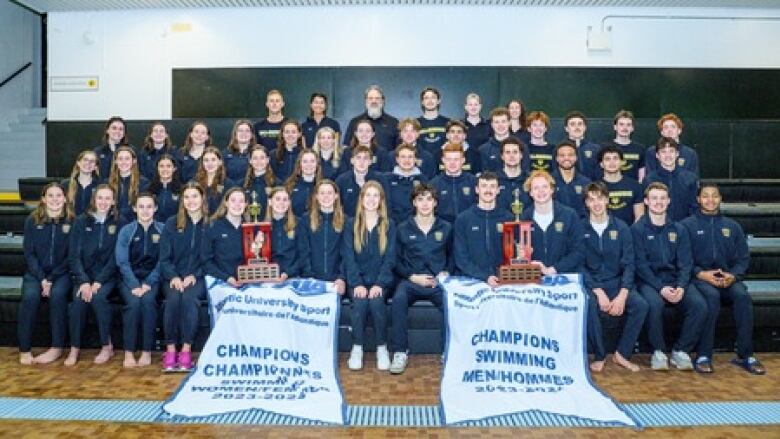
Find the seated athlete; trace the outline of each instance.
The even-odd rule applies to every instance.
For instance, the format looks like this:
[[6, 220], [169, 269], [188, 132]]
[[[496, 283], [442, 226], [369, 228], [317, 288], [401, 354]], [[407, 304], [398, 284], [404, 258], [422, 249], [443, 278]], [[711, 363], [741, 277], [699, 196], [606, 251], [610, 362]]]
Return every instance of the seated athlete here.
[[697, 349], [698, 356], [694, 364], [695, 371], [702, 373], [713, 373], [712, 354], [715, 329], [722, 302], [732, 306], [736, 330], [737, 357], [731, 361], [752, 374], [765, 374], [765, 368], [753, 355], [752, 333], [753, 323], [753, 303], [742, 280], [748, 267], [750, 256], [745, 235], [740, 225], [736, 222], [720, 214], [721, 195], [717, 185], [704, 183], [699, 189], [698, 202], [701, 207], [695, 214], [681, 222], [687, 229], [690, 237], [693, 256], [693, 284], [702, 295], [707, 303], [707, 315]]
[[645, 202], [649, 212], [631, 226], [635, 251], [637, 276], [639, 292], [649, 304], [649, 311], [646, 323], [650, 343], [654, 351], [651, 361], [651, 369], [656, 370], [668, 370], [669, 366], [664, 335], [664, 324], [663, 313], [666, 306], [677, 307], [684, 313], [684, 318], [680, 335], [672, 348], [671, 363], [681, 370], [689, 370], [693, 368], [688, 352], [692, 350], [699, 338], [706, 317], [707, 305], [698, 290], [690, 282], [693, 263], [689, 237], [684, 225], [671, 221], [667, 211], [670, 201], [667, 186], [657, 182], [649, 185], [645, 192]]
[[476, 190], [478, 198], [478, 202], [459, 214], [454, 224], [453, 246], [455, 266], [458, 274], [471, 277], [485, 282], [492, 287], [496, 287], [500, 284], [497, 276], [498, 268], [503, 261], [502, 226], [503, 222], [513, 220], [510, 212], [497, 206], [496, 200], [498, 193], [498, 177], [493, 172], [485, 171], [478, 177]]
[[603, 370], [605, 355], [600, 315], [606, 315], [616, 317], [625, 316], [622, 332], [613, 356], [614, 363], [634, 372], [640, 371], [639, 366], [629, 360], [648, 311], [648, 304], [635, 288], [635, 258], [631, 231], [625, 222], [610, 215], [607, 207], [608, 191], [603, 182], [595, 182], [585, 185], [584, 198], [590, 215], [582, 221], [584, 236], [584, 258], [583, 275], [585, 288], [594, 295], [599, 315], [589, 315], [589, 332], [595, 339], [595, 359], [590, 369], [597, 372]]
[[435, 216], [437, 199], [436, 189], [427, 184], [420, 184], [414, 188], [410, 196], [414, 209], [414, 216], [408, 218], [399, 225], [397, 231], [397, 260], [394, 271], [400, 279], [397, 285], [391, 306], [392, 318], [392, 349], [394, 353], [390, 369], [393, 374], [403, 373], [406, 367], [408, 358], [407, 317], [409, 306], [419, 300], [430, 300], [441, 312], [443, 308], [443, 291], [437, 281], [437, 276], [447, 276], [453, 269], [451, 246], [452, 230], [451, 224]]

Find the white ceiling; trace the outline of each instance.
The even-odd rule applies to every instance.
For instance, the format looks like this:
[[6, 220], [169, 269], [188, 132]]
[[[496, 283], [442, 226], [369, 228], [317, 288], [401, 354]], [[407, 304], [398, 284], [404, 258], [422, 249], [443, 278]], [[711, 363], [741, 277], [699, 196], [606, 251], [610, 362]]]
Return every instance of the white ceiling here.
[[143, 9], [211, 8], [268, 7], [281, 7], [352, 6], [432, 5], [474, 6], [579, 7], [658, 7], [662, 8], [699, 7], [780, 8], [780, 0], [12, 0], [40, 13], [53, 12]]

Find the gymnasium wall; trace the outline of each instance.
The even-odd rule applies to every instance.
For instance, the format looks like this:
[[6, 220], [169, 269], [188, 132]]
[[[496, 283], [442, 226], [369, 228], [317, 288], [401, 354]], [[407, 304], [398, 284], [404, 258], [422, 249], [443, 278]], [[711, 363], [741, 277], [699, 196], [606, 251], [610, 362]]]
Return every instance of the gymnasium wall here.
[[[551, 138], [560, 138], [559, 119], [571, 108], [583, 109], [592, 119], [591, 131], [609, 137], [613, 112], [625, 106], [640, 116], [638, 139], [645, 143], [654, 141], [653, 122], [662, 111], [676, 111], [687, 121], [683, 138], [709, 157], [702, 163], [705, 177], [780, 177], [778, 169], [756, 169], [743, 159], [743, 153], [760, 164], [773, 157], [771, 140], [780, 129], [775, 104], [780, 96], [780, 52], [773, 48], [780, 39], [779, 21], [721, 20], [706, 17], [755, 17], [780, 16], [776, 11], [759, 9], [557, 8], [418, 6], [128, 11], [49, 14], [49, 74], [55, 76], [98, 76], [99, 90], [88, 92], [49, 92], [48, 175], [66, 174], [77, 151], [100, 141], [103, 120], [115, 113], [129, 119], [135, 143], [139, 143], [148, 120], [171, 120], [175, 141], [180, 144], [184, 129], [193, 118], [210, 117], [217, 140], [227, 136], [218, 126], [229, 127], [232, 118], [262, 116], [265, 90], [279, 86], [286, 94], [287, 114], [302, 118], [309, 93], [324, 90], [331, 98], [331, 113], [344, 123], [361, 108], [364, 87], [371, 82], [383, 85], [388, 97], [387, 111], [397, 116], [418, 115], [418, 90], [428, 84], [444, 91], [443, 114], [460, 117], [463, 96], [472, 89], [484, 95], [486, 109], [511, 97], [521, 97], [529, 108], [544, 109], [556, 119]], [[605, 16], [670, 15], [696, 16], [701, 20], [607, 18], [605, 23], [612, 28], [612, 48], [609, 52], [587, 50], [587, 26], [599, 29]]]

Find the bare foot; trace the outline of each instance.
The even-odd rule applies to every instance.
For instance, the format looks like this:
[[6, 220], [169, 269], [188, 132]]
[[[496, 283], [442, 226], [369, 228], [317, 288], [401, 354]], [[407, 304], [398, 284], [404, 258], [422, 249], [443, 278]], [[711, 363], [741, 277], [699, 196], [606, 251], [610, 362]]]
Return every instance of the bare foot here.
[[151, 363], [151, 352], [145, 351], [143, 351], [138, 361], [138, 366], [141, 367], [149, 366]]
[[69, 367], [73, 366], [77, 363], [80, 350], [79, 348], [71, 347], [71, 348], [67, 357], [65, 361], [64, 360], [64, 365]]
[[112, 344], [111, 345], [103, 346], [101, 350], [94, 360], [94, 364], [103, 364], [109, 361], [113, 357], [114, 353]]
[[30, 365], [34, 364], [34, 358], [31, 352], [27, 352], [25, 353], [20, 353], [20, 357], [19, 360], [21, 365]]
[[600, 372], [604, 369], [605, 361], [603, 360], [597, 360], [599, 361], [595, 361], [590, 364], [590, 370], [593, 372]]
[[132, 368], [137, 367], [137, 363], [132, 352], [126, 351], [125, 353], [125, 357], [123, 363], [123, 367], [128, 368]]
[[627, 369], [633, 372], [640, 372], [640, 367], [636, 364], [626, 359], [619, 353], [615, 352], [613, 356], [613, 362], [618, 365]]
[[63, 350], [62, 348], [56, 348], [52, 347], [42, 354], [39, 355], [34, 358], [34, 363], [45, 364], [52, 363], [61, 357]]

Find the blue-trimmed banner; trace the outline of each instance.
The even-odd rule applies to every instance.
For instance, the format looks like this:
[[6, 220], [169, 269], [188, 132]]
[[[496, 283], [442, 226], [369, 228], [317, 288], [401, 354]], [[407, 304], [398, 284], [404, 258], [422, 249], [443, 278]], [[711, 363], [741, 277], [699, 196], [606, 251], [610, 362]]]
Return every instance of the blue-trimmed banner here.
[[441, 387], [442, 418], [448, 424], [485, 420], [515, 413], [538, 411], [627, 426], [636, 426], [636, 422], [610, 398], [604, 394], [590, 381], [585, 342], [585, 320], [587, 300], [578, 275], [560, 275], [553, 278], [546, 278], [542, 285], [505, 285], [495, 289], [473, 279], [457, 278], [442, 279], [442, 284], [447, 296], [447, 315], [448, 335], [445, 365]]
[[332, 283], [308, 279], [297, 279], [278, 284], [254, 285], [237, 289], [209, 278], [209, 301], [215, 325], [193, 371], [162, 409], [173, 416], [200, 417], [256, 409], [307, 420], [344, 425], [346, 411], [342, 392], [336, 371], [339, 300]]

